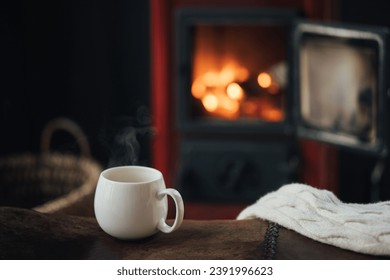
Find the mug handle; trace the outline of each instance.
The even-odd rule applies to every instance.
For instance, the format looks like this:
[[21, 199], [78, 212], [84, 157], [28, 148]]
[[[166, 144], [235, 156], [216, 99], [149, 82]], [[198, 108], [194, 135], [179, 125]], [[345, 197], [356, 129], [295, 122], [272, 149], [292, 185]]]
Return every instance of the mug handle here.
[[165, 189], [158, 191], [157, 196], [158, 199], [163, 199], [165, 195], [167, 195], [171, 196], [175, 203], [176, 213], [175, 220], [172, 226], [169, 226], [166, 222], [165, 218], [161, 218], [157, 226], [159, 230], [165, 233], [170, 233], [174, 231], [180, 227], [182, 223], [184, 215], [184, 206], [182, 198], [180, 194], [177, 190], [170, 188], [166, 189]]

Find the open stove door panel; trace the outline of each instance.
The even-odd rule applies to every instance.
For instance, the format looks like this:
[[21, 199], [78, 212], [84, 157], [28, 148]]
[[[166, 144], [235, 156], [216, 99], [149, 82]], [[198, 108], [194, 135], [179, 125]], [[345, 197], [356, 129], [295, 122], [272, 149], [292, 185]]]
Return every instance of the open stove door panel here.
[[387, 155], [387, 129], [386, 120], [388, 83], [387, 78], [387, 42], [388, 30], [384, 28], [339, 24], [327, 24], [301, 20], [296, 22], [292, 30], [292, 53], [291, 66], [293, 99], [292, 108], [295, 127], [298, 137], [312, 139], [361, 152], [377, 155]]

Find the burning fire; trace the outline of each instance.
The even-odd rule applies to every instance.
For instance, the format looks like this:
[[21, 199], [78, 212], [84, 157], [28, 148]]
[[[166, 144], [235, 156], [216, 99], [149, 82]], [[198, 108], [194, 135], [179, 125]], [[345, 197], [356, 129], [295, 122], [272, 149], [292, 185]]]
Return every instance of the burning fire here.
[[279, 122], [285, 117], [280, 105], [278, 106], [272, 99], [272, 95], [278, 95], [280, 88], [277, 83], [273, 80], [271, 74], [267, 72], [261, 72], [257, 77], [257, 83], [252, 81], [249, 70], [234, 63], [228, 63], [219, 71], [207, 71], [195, 77], [191, 89], [192, 96], [201, 102], [205, 111], [209, 115], [226, 119], [237, 119], [242, 117], [251, 118], [258, 118], [272, 122]]
[[244, 92], [240, 85], [238, 83], [232, 82], [234, 83], [229, 84], [226, 89], [227, 96], [234, 100], [242, 100], [244, 96]]
[[216, 96], [212, 94], [206, 94], [202, 99], [202, 103], [205, 109], [210, 112], [215, 112], [213, 111], [217, 110], [219, 104], [218, 100]]

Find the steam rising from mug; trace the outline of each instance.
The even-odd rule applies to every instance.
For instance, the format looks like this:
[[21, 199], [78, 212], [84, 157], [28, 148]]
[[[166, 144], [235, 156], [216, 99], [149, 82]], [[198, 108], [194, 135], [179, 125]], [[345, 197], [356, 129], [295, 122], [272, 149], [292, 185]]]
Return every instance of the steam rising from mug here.
[[119, 166], [127, 164], [132, 165], [138, 164], [138, 161], [140, 149], [140, 145], [137, 138], [137, 133], [138, 135], [140, 129], [133, 127], [125, 127], [118, 133], [114, 135], [113, 144], [111, 148], [110, 158], [109, 159], [108, 166], [112, 167], [115, 166]]
[[99, 135], [99, 142], [105, 150], [108, 157], [107, 167], [110, 167], [132, 165], [148, 165], [149, 153], [148, 149], [150, 137], [155, 132], [151, 124], [151, 118], [148, 109], [144, 106], [139, 106], [136, 111], [136, 116], [132, 117], [128, 116], [118, 116], [111, 120], [107, 119], [102, 126]]

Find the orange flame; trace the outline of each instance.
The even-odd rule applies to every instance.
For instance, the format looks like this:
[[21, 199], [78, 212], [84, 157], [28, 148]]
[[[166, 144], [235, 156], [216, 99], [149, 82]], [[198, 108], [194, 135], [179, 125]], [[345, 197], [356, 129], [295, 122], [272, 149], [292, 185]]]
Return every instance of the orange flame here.
[[[276, 122], [281, 121], [284, 117], [282, 109], [275, 106], [269, 98], [265, 98], [253, 95], [253, 85], [256, 85], [256, 81], [250, 80], [250, 73], [247, 68], [241, 66], [237, 63], [233, 61], [227, 61], [218, 71], [215, 67], [202, 65], [203, 71], [200, 70], [194, 78], [191, 88], [191, 92], [192, 96], [200, 101], [205, 111], [211, 116], [227, 119], [236, 119], [241, 117], [250, 118], [258, 118], [267, 121]], [[274, 95], [279, 92], [279, 87], [274, 83], [270, 74], [262, 71], [257, 77], [257, 82], [259, 86], [265, 89], [269, 94]], [[199, 60], [199, 63], [204, 63], [205, 60]], [[252, 92], [245, 92], [249, 89]]]

